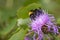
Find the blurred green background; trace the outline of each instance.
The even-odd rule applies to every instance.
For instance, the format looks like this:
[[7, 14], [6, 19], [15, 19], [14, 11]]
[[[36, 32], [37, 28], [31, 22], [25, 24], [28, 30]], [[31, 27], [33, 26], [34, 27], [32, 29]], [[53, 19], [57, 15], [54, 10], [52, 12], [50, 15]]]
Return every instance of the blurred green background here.
[[[28, 14], [29, 10], [34, 9], [40, 7], [47, 11], [49, 13], [54, 15], [56, 19], [58, 25], [59, 23], [60, 25], [60, 0], [0, 0], [0, 40], [25, 40], [23, 39], [27, 31], [27, 27], [26, 29], [22, 29], [19, 27], [17, 27], [17, 19], [20, 18], [25, 18], [23, 19], [28, 18]], [[26, 27], [25, 23], [23, 26]]]

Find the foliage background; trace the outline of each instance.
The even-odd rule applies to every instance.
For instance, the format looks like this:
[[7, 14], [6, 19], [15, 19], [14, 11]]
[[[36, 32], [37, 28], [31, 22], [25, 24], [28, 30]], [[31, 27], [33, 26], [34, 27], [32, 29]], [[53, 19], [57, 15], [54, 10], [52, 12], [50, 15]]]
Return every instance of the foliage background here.
[[[28, 29], [27, 25], [26, 24], [28, 23], [25, 23], [18, 27], [17, 24], [17, 19], [21, 18], [25, 19], [28, 18], [28, 11], [32, 9], [34, 9], [40, 7], [48, 11], [48, 13], [53, 14], [54, 15], [56, 19], [56, 23], [59, 24], [60, 24], [60, 0], [0, 0], [0, 40], [24, 40], [25, 35]], [[59, 40], [60, 36], [57, 36], [56, 39]]]

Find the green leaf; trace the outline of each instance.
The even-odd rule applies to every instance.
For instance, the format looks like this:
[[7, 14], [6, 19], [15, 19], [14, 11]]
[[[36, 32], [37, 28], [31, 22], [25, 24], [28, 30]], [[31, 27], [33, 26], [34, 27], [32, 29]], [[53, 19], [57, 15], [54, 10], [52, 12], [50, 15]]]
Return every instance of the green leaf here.
[[4, 21], [2, 22], [6, 21], [11, 17], [15, 17], [16, 15], [16, 10], [12, 9], [0, 8], [1, 12], [0, 11], [1, 15], [1, 21]]
[[41, 0], [25, 0], [24, 4], [22, 5], [25, 6], [33, 3], [37, 3]]
[[41, 7], [41, 5], [36, 3], [33, 3], [25, 7], [23, 7], [19, 9], [18, 8], [17, 14], [18, 18], [28, 18], [29, 16], [29, 14], [28, 14], [30, 10], [39, 9], [37, 8]]
[[[18, 18], [17, 26], [19, 26], [19, 27], [24, 29], [28, 28], [28, 24], [32, 21], [28, 18], [24, 19], [20, 18], [19, 20]], [[28, 20], [29, 20], [29, 21], [28, 22]]]
[[57, 37], [56, 35], [56, 40], [60, 40], [60, 33]]
[[57, 19], [57, 24], [60, 24], [60, 18]]
[[14, 28], [16, 24], [16, 19], [13, 19], [9, 25], [5, 28], [2, 30], [1, 31], [1, 35], [7, 35], [13, 28], [14, 30]]
[[21, 30], [12, 36], [9, 40], [24, 40], [25, 35], [27, 31], [27, 29], [25, 30], [21, 29]]

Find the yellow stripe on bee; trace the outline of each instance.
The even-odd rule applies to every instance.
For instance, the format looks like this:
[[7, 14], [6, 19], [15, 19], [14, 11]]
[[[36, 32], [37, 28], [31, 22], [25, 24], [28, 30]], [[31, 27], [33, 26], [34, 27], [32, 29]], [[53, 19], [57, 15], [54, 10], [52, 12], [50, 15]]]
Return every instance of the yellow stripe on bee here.
[[34, 12], [29, 12], [29, 16], [30, 15]]

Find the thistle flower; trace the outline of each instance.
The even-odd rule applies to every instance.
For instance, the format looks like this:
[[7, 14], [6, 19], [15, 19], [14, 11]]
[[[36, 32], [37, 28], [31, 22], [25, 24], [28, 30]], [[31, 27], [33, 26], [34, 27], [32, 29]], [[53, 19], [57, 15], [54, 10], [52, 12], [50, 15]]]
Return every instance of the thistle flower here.
[[[45, 12], [44, 10], [40, 9], [34, 9], [36, 10], [31, 10], [31, 12], [29, 13], [31, 20], [31, 24], [30, 24], [32, 32], [33, 30], [34, 32], [34, 33], [38, 34], [38, 40], [43, 40], [44, 32], [48, 33], [49, 32], [55, 34], [55, 35], [59, 33], [58, 30], [58, 29], [54, 22], [55, 20], [54, 16], [52, 16]], [[34, 37], [33, 40], [36, 40], [36, 35], [34, 35], [35, 39]]]

